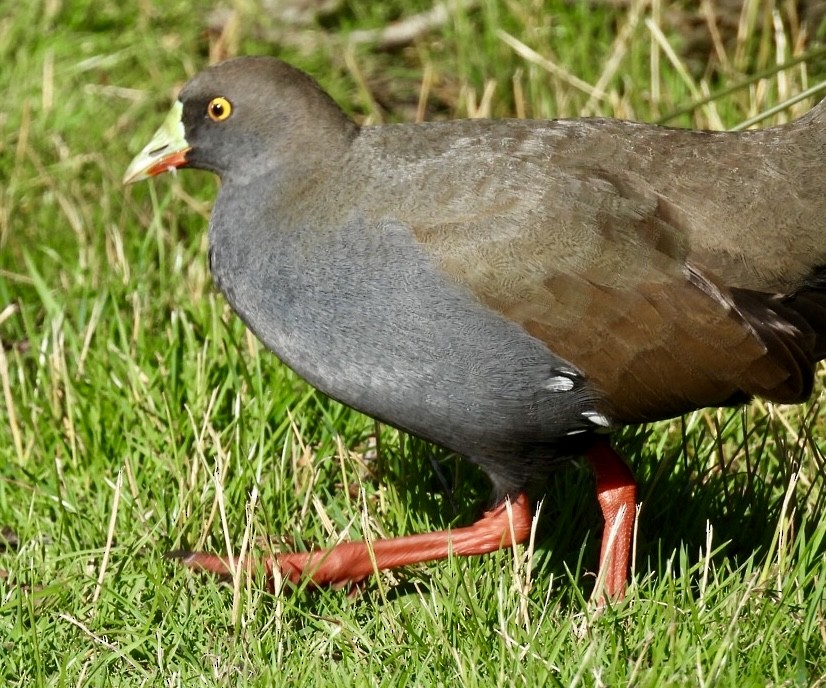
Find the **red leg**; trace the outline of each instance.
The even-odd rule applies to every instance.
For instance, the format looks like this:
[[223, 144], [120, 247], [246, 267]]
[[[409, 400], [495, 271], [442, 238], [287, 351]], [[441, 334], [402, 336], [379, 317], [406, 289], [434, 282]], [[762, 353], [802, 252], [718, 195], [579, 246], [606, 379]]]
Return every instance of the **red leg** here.
[[636, 484], [632, 473], [627, 465], [605, 440], [600, 442], [585, 454], [596, 476], [596, 490], [605, 523], [600, 556], [599, 575], [604, 577], [603, 598], [620, 599], [624, 596], [627, 579], [636, 509]]
[[[527, 496], [521, 492], [511, 504], [512, 519], [504, 502], [484, 514], [481, 519], [470, 526], [455, 529], [375, 541], [369, 544], [363, 541], [341, 543], [331, 548], [307, 553], [290, 553], [274, 555], [263, 562], [269, 576], [276, 567], [284, 578], [296, 584], [304, 577], [319, 586], [328, 585], [334, 586], [359, 582], [379, 570], [391, 569], [422, 562], [446, 559], [450, 553], [463, 556], [486, 554], [527, 540], [530, 533], [532, 514]], [[170, 555], [181, 559], [187, 567], [227, 575], [230, 571], [227, 558], [204, 553], [181, 552]]]

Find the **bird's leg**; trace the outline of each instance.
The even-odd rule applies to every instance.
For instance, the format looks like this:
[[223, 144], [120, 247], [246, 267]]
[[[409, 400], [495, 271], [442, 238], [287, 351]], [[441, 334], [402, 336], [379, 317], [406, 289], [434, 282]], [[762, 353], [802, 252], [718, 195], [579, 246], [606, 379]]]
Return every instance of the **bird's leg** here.
[[[478, 521], [467, 527], [369, 542], [361, 541], [341, 543], [328, 549], [302, 553], [276, 554], [262, 562], [270, 579], [277, 569], [283, 578], [295, 583], [306, 580], [317, 586], [338, 586], [363, 580], [375, 572], [423, 562], [445, 559], [451, 554], [465, 556], [485, 554], [526, 541], [530, 534], [532, 514], [528, 498], [521, 492], [509, 503], [505, 501], [485, 513]], [[231, 572], [227, 558], [204, 553], [178, 552], [170, 555], [180, 559], [189, 568], [225, 575]], [[256, 562], [246, 561], [245, 568], [253, 567]]]
[[625, 593], [636, 509], [636, 484], [631, 470], [618, 454], [612, 449], [608, 441], [604, 440], [593, 446], [585, 455], [596, 477], [596, 492], [605, 523], [600, 556], [598, 580], [604, 579], [602, 598], [621, 599]]

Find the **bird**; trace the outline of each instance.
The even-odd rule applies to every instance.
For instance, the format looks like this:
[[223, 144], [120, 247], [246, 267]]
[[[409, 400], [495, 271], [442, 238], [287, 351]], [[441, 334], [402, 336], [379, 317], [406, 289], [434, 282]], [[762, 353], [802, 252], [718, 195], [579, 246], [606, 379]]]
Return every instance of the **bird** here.
[[[471, 526], [270, 556], [262, 562], [270, 576], [319, 587], [360, 583], [378, 571], [459, 555], [480, 555], [522, 543], [530, 536], [535, 485], [561, 462], [583, 457], [594, 472], [597, 498], [604, 522], [598, 574], [603, 599], [621, 600], [626, 590], [637, 498], [634, 474], [611, 442], [619, 428], [671, 418], [700, 408], [738, 405], [756, 397], [783, 404], [804, 402], [812, 392], [815, 366], [826, 354], [826, 245], [822, 218], [826, 217], [826, 104], [822, 102], [792, 123], [742, 133], [681, 129], [613, 119], [482, 119], [358, 126], [308, 74], [274, 57], [247, 55], [209, 66], [186, 83], [159, 130], [125, 170], [126, 185], [181, 167], [215, 172], [221, 181], [209, 224], [209, 262], [214, 282], [243, 322], [271, 352], [315, 388], [364, 414], [464, 456], [484, 470], [492, 484], [491, 506]], [[206, 551], [177, 553], [191, 569], [225, 573], [238, 563]]]

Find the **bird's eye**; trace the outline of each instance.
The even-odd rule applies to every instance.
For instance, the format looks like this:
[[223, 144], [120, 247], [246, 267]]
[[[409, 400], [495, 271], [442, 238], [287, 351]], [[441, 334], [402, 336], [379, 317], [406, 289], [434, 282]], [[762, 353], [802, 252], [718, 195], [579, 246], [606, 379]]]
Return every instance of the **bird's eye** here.
[[228, 99], [221, 96], [211, 99], [207, 106], [207, 114], [209, 118], [216, 122], [221, 122], [227, 119], [232, 114], [232, 106]]

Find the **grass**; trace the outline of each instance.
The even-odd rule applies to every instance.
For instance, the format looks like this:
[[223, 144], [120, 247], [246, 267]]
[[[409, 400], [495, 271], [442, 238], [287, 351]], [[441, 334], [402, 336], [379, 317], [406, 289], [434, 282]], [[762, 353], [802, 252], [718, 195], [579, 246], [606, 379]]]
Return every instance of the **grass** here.
[[[739, 34], [698, 49], [686, 26], [670, 23], [681, 4], [635, 0], [618, 9], [557, 1], [522, 3], [494, 0], [456, 6], [449, 22], [414, 45], [392, 52], [349, 47], [345, 36], [428, 8], [431, 4], [350, 2], [310, 28], [284, 30], [252, 0], [232, 2], [235, 20], [222, 35], [204, 33], [208, 11], [183, 3], [43, 0], [9, 5], [0, 21], [0, 82], [7, 103], [0, 110], [0, 384], [0, 522], [6, 541], [0, 561], [0, 683], [11, 686], [158, 685], [704, 685], [804, 686], [826, 684], [826, 535], [821, 385], [810, 405], [783, 408], [756, 401], [746, 409], [708, 410], [655, 426], [627, 430], [616, 439], [640, 478], [642, 502], [632, 587], [626, 600], [598, 613], [589, 599], [598, 552], [599, 524], [589, 473], [574, 464], [551, 477], [532, 547], [469, 560], [457, 559], [381, 576], [354, 598], [333, 590], [272, 596], [260, 577], [237, 578], [230, 586], [184, 571], [162, 558], [165, 551], [191, 545], [211, 550], [305, 546], [356, 537], [417, 532], [471, 521], [486, 498], [486, 482], [471, 466], [428, 445], [376, 424], [315, 392], [259, 347], [211, 285], [206, 265], [206, 224], [216, 184], [207, 174], [189, 173], [124, 190], [122, 170], [158, 124], [179, 85], [217, 53], [277, 53], [310, 71], [361, 121], [396, 121], [420, 117], [613, 115], [692, 126], [733, 127], [823, 80], [822, 46], [813, 27], [804, 34], [787, 2], [746, 2]], [[779, 122], [812, 106], [810, 98], [769, 119]]]

